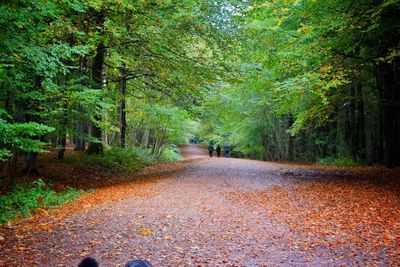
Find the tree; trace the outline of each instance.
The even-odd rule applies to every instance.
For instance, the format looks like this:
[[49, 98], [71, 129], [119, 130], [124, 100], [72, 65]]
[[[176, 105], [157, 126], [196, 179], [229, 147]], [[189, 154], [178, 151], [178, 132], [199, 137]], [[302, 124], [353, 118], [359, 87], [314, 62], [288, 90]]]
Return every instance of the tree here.
[[332, 1], [323, 2], [273, 1], [253, 1], [247, 10], [243, 10], [237, 21], [242, 25], [237, 35], [242, 50], [239, 82], [227, 83], [223, 86], [231, 90], [218, 91], [217, 96], [238, 100], [230, 102], [227, 109], [222, 115], [218, 112], [219, 122], [216, 132], [220, 137], [228, 135], [233, 143], [238, 144], [238, 148], [248, 156], [257, 151], [255, 156], [259, 158], [313, 160], [328, 157], [340, 157], [349, 158], [355, 161], [383, 163], [389, 166], [398, 165], [398, 113], [394, 103], [398, 101], [397, 69], [399, 37], [398, 30], [399, 1], [372, 2], [368, 1]]

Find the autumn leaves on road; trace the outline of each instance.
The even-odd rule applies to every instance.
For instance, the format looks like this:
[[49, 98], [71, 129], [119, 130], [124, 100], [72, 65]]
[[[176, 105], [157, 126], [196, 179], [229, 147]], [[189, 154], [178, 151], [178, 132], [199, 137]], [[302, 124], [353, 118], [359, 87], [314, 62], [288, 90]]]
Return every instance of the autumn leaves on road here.
[[396, 266], [400, 257], [400, 223], [398, 171], [369, 168], [346, 169], [280, 164], [248, 160], [204, 157], [204, 148], [192, 145], [180, 147], [188, 160], [182, 162], [152, 166], [137, 177], [122, 183], [100, 188], [93, 193], [87, 193], [77, 201], [47, 214], [41, 214], [27, 221], [9, 225], [1, 230], [0, 266], [75, 266], [84, 256], [91, 256], [97, 259], [102, 266], [121, 266], [130, 259], [140, 258], [149, 260], [154, 266], [273, 266], [297, 264], [312, 266], [342, 265], [373, 266], [377, 265]]

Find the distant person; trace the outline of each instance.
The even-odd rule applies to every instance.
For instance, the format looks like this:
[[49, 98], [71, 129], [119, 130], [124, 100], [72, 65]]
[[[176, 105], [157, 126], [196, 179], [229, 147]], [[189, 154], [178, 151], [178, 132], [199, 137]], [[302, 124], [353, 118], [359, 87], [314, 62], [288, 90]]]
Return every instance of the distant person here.
[[214, 148], [212, 143], [210, 143], [208, 147], [209, 155], [211, 159], [213, 155]]
[[221, 153], [221, 146], [219, 145], [217, 145], [216, 152], [217, 152], [217, 156], [220, 157]]
[[228, 158], [229, 158], [230, 154], [230, 148], [229, 144], [225, 144], [224, 147], [225, 157]]

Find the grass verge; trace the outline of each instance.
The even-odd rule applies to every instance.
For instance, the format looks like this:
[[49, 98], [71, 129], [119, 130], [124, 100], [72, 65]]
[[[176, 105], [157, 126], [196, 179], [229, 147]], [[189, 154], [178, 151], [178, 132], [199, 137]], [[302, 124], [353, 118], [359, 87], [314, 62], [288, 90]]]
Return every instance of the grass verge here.
[[348, 157], [338, 156], [340, 157], [328, 157], [320, 159], [317, 162], [322, 165], [335, 166], [351, 167], [361, 165], [361, 164]]
[[29, 183], [26, 182], [17, 184], [11, 191], [4, 195], [0, 196], [0, 225], [17, 218], [27, 217], [31, 216], [33, 211], [37, 209], [50, 209], [71, 201], [79, 197], [84, 191], [68, 187], [64, 190], [60, 192], [55, 191], [41, 179], [39, 179]]
[[155, 158], [150, 153], [148, 150], [137, 148], [129, 148], [124, 149], [120, 148], [113, 148], [109, 149], [106, 149], [103, 154], [97, 155], [85, 155], [78, 164], [85, 166], [90, 166], [94, 167], [110, 172], [114, 174], [119, 174], [135, 172], [140, 170], [144, 167], [155, 162]]

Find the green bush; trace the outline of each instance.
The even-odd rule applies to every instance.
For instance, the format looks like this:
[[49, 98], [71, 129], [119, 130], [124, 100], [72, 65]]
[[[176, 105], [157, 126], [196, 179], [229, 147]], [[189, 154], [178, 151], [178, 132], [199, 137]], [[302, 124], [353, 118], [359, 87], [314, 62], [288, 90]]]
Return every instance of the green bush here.
[[110, 149], [106, 149], [103, 154], [95, 155], [87, 155], [82, 159], [81, 164], [84, 164], [86, 166], [92, 166], [107, 170], [108, 171], [114, 173], [125, 173], [137, 171], [141, 170], [145, 166], [155, 162], [155, 158], [150, 153], [148, 150], [137, 148], [128, 148], [124, 149], [120, 148], [112, 148]]
[[78, 198], [84, 191], [71, 188], [67, 188], [64, 192], [57, 192], [49, 188], [43, 180], [39, 179], [31, 183], [20, 183], [9, 193], [0, 197], [0, 224], [2, 224], [13, 219], [17, 216], [21, 215], [27, 217], [31, 215], [31, 211], [37, 208], [42, 208], [46, 209], [53, 208]]
[[179, 150], [177, 146], [173, 145], [169, 145], [171, 146], [166, 147], [161, 154], [159, 160], [161, 161], [172, 162], [170, 161], [184, 160], [184, 159], [181, 155]]
[[329, 157], [323, 158], [318, 160], [318, 163], [324, 165], [343, 166], [355, 166], [360, 164], [348, 157], [342, 156], [338, 156], [340, 157]]
[[40, 141], [40, 137], [45, 135], [55, 130], [54, 128], [45, 125], [32, 122], [26, 123], [9, 123], [1, 117], [6, 117], [7, 113], [2, 109], [0, 109], [0, 132], [2, 133], [0, 136], [0, 147], [2, 147], [0, 150], [0, 161], [5, 161], [13, 156], [12, 147], [17, 149], [22, 152], [49, 152], [43, 148], [47, 143]]

